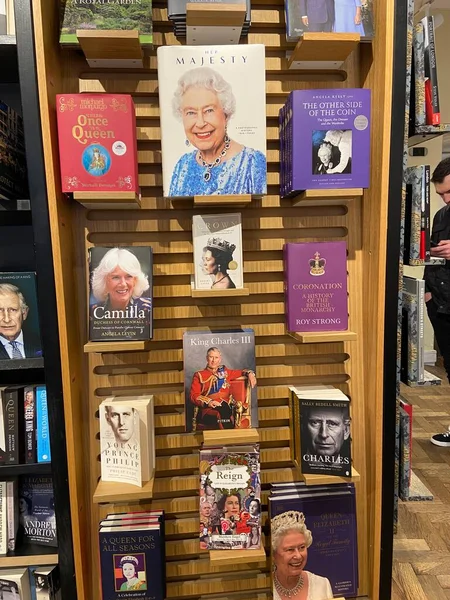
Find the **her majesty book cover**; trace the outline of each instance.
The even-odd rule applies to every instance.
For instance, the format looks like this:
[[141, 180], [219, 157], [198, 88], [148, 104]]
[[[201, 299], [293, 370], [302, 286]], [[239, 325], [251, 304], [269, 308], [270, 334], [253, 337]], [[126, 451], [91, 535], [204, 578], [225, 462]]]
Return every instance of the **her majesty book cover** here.
[[243, 267], [241, 214], [236, 213], [208, 215], [194, 215], [192, 224], [193, 238], [194, 268], [194, 281], [195, 289], [209, 289], [213, 290], [243, 288]]
[[145, 246], [140, 247], [117, 247], [113, 248], [99, 247], [89, 248], [89, 341], [143, 340], [152, 339], [152, 248]]
[[285, 196], [309, 189], [364, 188], [369, 187], [370, 161], [370, 139], [371, 93], [369, 89], [337, 89], [321, 90], [297, 90], [290, 93], [287, 103], [287, 116], [280, 131], [280, 136], [288, 138], [289, 142], [284, 166], [288, 169], [288, 187], [281, 192]]
[[288, 331], [295, 332], [328, 331], [344, 331], [348, 329], [347, 268], [347, 254], [345, 241], [332, 242], [290, 243], [284, 244], [285, 294], [286, 322]]
[[139, 194], [135, 110], [131, 95], [117, 94], [59, 94], [56, 101], [62, 185], [62, 191], [67, 193], [80, 192], [131, 192]]
[[265, 49], [262, 44], [215, 46], [161, 46], [157, 50], [158, 66], [159, 100], [161, 116], [162, 160], [164, 197], [188, 197], [198, 195], [224, 195], [243, 194], [262, 195], [266, 193], [266, 128]]

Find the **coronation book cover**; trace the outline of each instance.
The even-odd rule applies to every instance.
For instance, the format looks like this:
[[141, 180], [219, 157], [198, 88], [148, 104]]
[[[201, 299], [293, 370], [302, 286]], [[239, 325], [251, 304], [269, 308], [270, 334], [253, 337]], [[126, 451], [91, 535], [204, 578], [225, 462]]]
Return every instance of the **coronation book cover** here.
[[149, 340], [152, 336], [152, 249], [147, 246], [137, 246], [133, 247], [93, 247], [89, 249], [88, 259], [89, 265], [89, 341], [143, 340]]
[[198, 195], [225, 195], [250, 194], [259, 196], [266, 193], [267, 172], [266, 159], [266, 125], [265, 48], [261, 44], [214, 46], [160, 46], [157, 52], [163, 176], [164, 197], [190, 197]]

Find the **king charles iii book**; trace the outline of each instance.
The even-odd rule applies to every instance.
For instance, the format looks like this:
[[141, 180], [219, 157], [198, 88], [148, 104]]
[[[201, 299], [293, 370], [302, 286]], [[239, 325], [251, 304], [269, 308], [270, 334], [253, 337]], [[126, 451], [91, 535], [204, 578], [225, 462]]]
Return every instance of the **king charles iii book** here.
[[288, 331], [295, 332], [338, 331], [348, 330], [347, 272], [347, 258], [346, 243], [342, 241], [332, 242], [288, 243], [284, 245], [285, 295], [286, 323]]
[[56, 99], [62, 185], [62, 191], [67, 193], [86, 192], [94, 193], [101, 192], [130, 192], [139, 195], [137, 164], [136, 122], [134, 104], [130, 95], [118, 94], [59, 94]]
[[266, 152], [265, 50], [263, 45], [245, 45], [213, 46], [161, 46], [157, 50], [158, 66], [159, 100], [161, 120], [163, 183], [164, 197], [189, 197], [199, 195], [265, 194], [267, 177]]

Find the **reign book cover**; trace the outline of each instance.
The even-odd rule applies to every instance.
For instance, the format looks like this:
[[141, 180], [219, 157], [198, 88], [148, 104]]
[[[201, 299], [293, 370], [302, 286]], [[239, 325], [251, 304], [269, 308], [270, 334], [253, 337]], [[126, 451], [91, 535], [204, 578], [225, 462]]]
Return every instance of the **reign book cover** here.
[[59, 145], [62, 185], [62, 191], [67, 193], [82, 192], [130, 192], [139, 193], [135, 110], [132, 96], [123, 94], [58, 94], [56, 100]]
[[53, 486], [51, 477], [33, 476], [24, 476], [20, 478], [19, 495], [19, 523], [20, 529], [23, 533], [23, 539], [25, 543], [45, 545], [56, 547], [57, 543], [56, 520], [55, 515]]
[[241, 214], [229, 214], [207, 215], [194, 215], [192, 224], [194, 263], [194, 281], [195, 289], [209, 289], [213, 290], [243, 288], [243, 259]]
[[259, 196], [266, 193], [267, 168], [266, 163], [266, 127], [265, 50], [263, 44], [215, 46], [161, 46], [157, 50], [158, 65], [159, 101], [161, 116], [161, 127], [163, 187], [165, 197], [190, 197], [198, 195], [219, 195], [250, 194]]
[[77, 30], [101, 31], [108, 30], [139, 30], [139, 42], [144, 46], [151, 46], [153, 41], [152, 30], [152, 0], [146, 0], [96, 0], [60, 0], [60, 18], [61, 22], [60, 43], [67, 45], [78, 45]]
[[145, 340], [152, 338], [152, 248], [143, 247], [124, 247], [118, 248], [94, 247], [89, 249], [89, 271], [90, 275], [89, 304], [89, 341]]
[[254, 446], [238, 446], [225, 448], [204, 449], [200, 451], [200, 548], [210, 550], [259, 549], [261, 540], [261, 493], [259, 444]]
[[333, 242], [290, 243], [284, 244], [285, 296], [287, 330], [293, 332], [330, 331], [343, 331], [348, 329], [347, 268], [347, 258], [346, 243], [343, 241]]
[[257, 382], [255, 370], [255, 340], [254, 331], [250, 329], [201, 331], [189, 331], [184, 333], [183, 340], [185, 406], [186, 432], [196, 431], [223, 429], [245, 429], [258, 427], [257, 400]]

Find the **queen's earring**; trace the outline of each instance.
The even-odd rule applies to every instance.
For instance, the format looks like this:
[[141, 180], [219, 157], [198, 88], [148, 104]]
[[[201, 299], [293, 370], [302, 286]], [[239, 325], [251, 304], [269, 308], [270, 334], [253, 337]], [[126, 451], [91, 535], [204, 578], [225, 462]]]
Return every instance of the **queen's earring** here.
[[186, 147], [190, 146], [190, 142], [187, 138], [185, 141], [185, 143]]

